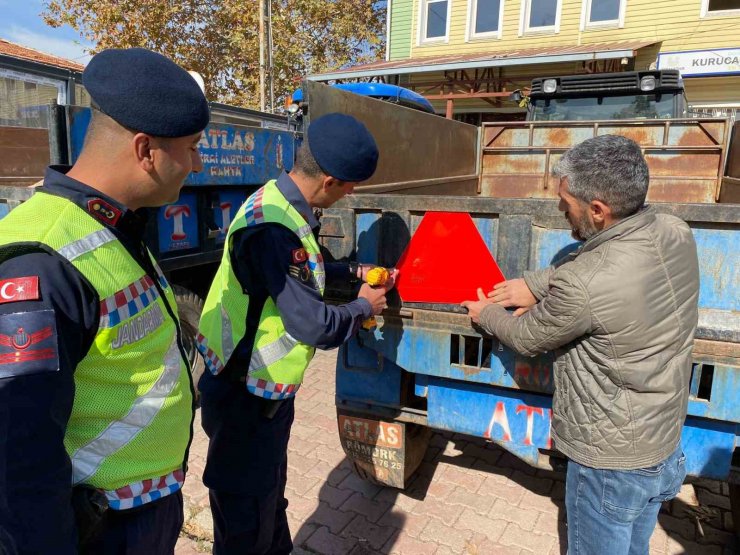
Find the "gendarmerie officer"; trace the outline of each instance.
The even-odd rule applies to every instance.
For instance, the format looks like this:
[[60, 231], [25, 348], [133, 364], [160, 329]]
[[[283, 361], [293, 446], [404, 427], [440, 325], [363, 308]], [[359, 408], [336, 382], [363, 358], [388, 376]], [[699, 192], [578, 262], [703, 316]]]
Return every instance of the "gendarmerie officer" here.
[[375, 141], [363, 124], [351, 116], [333, 113], [314, 120], [309, 126], [292, 171], [268, 183], [245, 202], [230, 226], [222, 261], [204, 306], [199, 333], [199, 347], [209, 369], [200, 380], [203, 427], [211, 440], [203, 482], [209, 487], [215, 532], [214, 554], [257, 554], [286, 555], [293, 550], [286, 514], [287, 445], [294, 414], [294, 398], [316, 349], [334, 349], [357, 332], [363, 320], [383, 310], [386, 293], [394, 284], [374, 289], [363, 283], [356, 300], [341, 306], [327, 305], [322, 298], [326, 279], [362, 278], [362, 267], [324, 264], [318, 243], [319, 223], [313, 209], [329, 207], [374, 173], [379, 155]]
[[142, 240], [145, 223], [139, 208], [160, 206], [175, 201], [188, 174], [202, 169], [197, 143], [210, 118], [206, 98], [194, 79], [168, 58], [144, 49], [110, 49], [93, 56], [82, 77], [93, 103], [92, 117], [80, 157], [72, 167], [53, 166], [47, 169], [42, 188], [0, 222], [0, 550], [4, 553], [87, 553], [146, 554], [172, 553], [183, 521], [181, 493], [194, 414], [193, 391], [172, 290]]

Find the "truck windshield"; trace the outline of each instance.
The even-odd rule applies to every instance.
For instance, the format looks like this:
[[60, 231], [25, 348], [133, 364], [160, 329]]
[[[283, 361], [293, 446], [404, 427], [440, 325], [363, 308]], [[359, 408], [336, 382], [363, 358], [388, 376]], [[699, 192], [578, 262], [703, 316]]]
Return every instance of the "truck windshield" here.
[[573, 98], [533, 99], [532, 104], [532, 119], [536, 121], [597, 120], [642, 119], [659, 119], [675, 117], [674, 112], [674, 94], [639, 94], [624, 96]]

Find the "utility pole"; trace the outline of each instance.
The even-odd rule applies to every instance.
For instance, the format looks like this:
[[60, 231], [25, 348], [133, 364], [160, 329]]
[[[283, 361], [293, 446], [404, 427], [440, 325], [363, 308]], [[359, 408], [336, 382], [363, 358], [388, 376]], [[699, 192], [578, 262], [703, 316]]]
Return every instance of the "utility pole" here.
[[260, 110], [265, 112], [268, 97], [267, 88], [269, 85], [269, 107], [268, 109], [271, 113], [274, 109], [274, 86], [272, 60], [272, 36], [271, 13], [271, 0], [259, 0], [259, 41], [260, 53], [259, 55], [260, 63], [259, 86], [260, 90]]
[[266, 0], [266, 7], [267, 43], [266, 47], [267, 55], [267, 76], [269, 83], [269, 110], [272, 114], [275, 110], [274, 101], [274, 82], [273, 59], [272, 21], [271, 14], [271, 0]]
[[259, 85], [260, 107], [260, 111], [265, 112], [265, 29], [265, 3], [270, 1], [268, 0], [259, 0]]

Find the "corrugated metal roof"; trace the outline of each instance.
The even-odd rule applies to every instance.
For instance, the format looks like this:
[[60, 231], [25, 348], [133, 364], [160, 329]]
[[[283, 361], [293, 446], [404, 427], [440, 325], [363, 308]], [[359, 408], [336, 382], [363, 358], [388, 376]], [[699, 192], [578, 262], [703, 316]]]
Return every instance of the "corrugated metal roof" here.
[[24, 46], [2, 39], [0, 39], [0, 55], [4, 55], [20, 59], [69, 70], [81, 72], [84, 70], [84, 66], [74, 61], [49, 54]]
[[554, 62], [567, 60], [612, 58], [624, 55], [634, 56], [636, 51], [644, 47], [654, 44], [655, 40], [643, 40], [588, 44], [576, 46], [556, 46], [464, 54], [407, 58], [402, 60], [382, 61], [346, 68], [309, 76], [309, 79], [315, 80], [411, 73], [449, 69], [457, 69], [506, 65]]

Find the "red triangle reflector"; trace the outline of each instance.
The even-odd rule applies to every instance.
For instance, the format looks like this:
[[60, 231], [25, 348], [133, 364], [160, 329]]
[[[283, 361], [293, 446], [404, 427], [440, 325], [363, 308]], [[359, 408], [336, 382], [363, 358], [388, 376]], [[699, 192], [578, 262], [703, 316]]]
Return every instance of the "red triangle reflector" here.
[[427, 212], [397, 264], [400, 274], [396, 287], [403, 302], [414, 302], [456, 304], [466, 300], [476, 300], [479, 286], [487, 293], [495, 284], [506, 280], [468, 213]]

